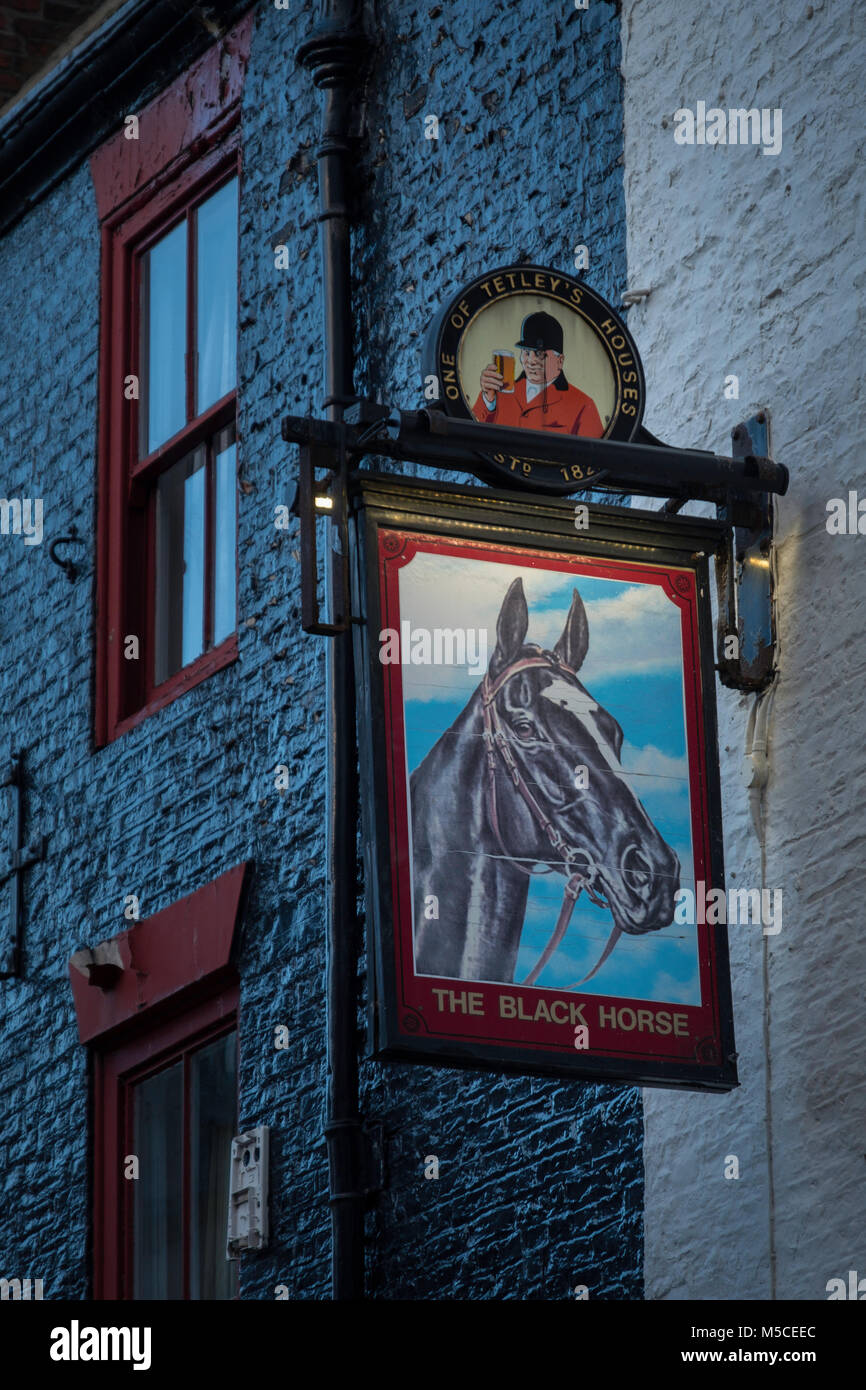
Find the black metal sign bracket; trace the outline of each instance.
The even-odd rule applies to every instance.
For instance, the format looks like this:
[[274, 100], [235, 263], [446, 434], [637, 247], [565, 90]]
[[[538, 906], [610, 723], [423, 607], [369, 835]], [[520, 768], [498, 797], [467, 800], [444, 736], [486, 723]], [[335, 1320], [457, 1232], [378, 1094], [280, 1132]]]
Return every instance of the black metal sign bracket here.
[[[339, 485], [341, 469], [341, 441], [330, 446], [314, 439], [301, 444], [300, 453], [298, 491], [293, 508], [300, 520], [302, 630], [310, 634], [330, 636], [346, 631], [351, 622], [350, 611], [347, 520], [345, 514], [345, 489]], [[319, 567], [317, 540], [317, 520], [322, 515], [330, 521], [329, 533], [331, 545], [340, 549], [342, 581], [339, 594], [335, 594], [337, 610], [330, 621], [321, 620], [318, 595]], [[320, 483], [316, 480], [316, 469], [328, 471], [329, 477]], [[341, 433], [341, 427], [335, 424], [334, 429]]]
[[[346, 503], [348, 473], [370, 454], [471, 475], [488, 481], [484, 459], [491, 454], [548, 467], [549, 491], [564, 496], [596, 489], [666, 498], [662, 511], [676, 525], [676, 513], [689, 499], [713, 502], [729, 534], [728, 546], [717, 556], [718, 611], [718, 671], [723, 684], [742, 690], [760, 691], [772, 681], [775, 668], [775, 629], [773, 605], [773, 494], [785, 494], [789, 479], [787, 467], [769, 457], [768, 413], [762, 412], [734, 429], [732, 457], [668, 446], [643, 429], [629, 442], [569, 436], [561, 437], [456, 418], [435, 410], [403, 411], [362, 399], [349, 407], [340, 423], [308, 417], [285, 417], [282, 423], [283, 439], [300, 445], [300, 474], [297, 507], [301, 522], [302, 590], [303, 631], [331, 636], [344, 631], [353, 620], [350, 611]], [[316, 516], [329, 514], [342, 557], [342, 607], [328, 622], [319, 618]], [[315, 483], [316, 468], [330, 470], [328, 485]], [[514, 472], [515, 485], [520, 485], [520, 469]]]
[[[773, 554], [774, 510], [771, 491], [750, 494], [733, 487], [725, 504], [717, 506], [717, 516], [732, 527], [729, 545], [716, 559], [718, 609], [717, 640], [717, 668], [721, 682], [732, 689], [760, 692], [772, 682], [775, 672], [776, 641]], [[751, 457], [769, 454], [769, 417], [765, 409], [732, 430], [732, 456], [747, 463]]]
[[[345, 458], [350, 469], [371, 454], [485, 478], [485, 457], [497, 451], [531, 463], [553, 465], [547, 472], [552, 482], [542, 490], [567, 496], [600, 486], [607, 490], [680, 500], [704, 500], [725, 506], [733, 492], [750, 501], [763, 492], [785, 493], [789, 480], [786, 466], [764, 456], [749, 453], [732, 458], [701, 450], [681, 449], [660, 444], [645, 433], [629, 443], [576, 436], [551, 437], [539, 431], [485, 424], [453, 417], [434, 410], [402, 411], [364, 401], [349, 408], [340, 423], [309, 417], [284, 417], [281, 428], [284, 440], [304, 446], [323, 445], [322, 466], [328, 466], [327, 456]], [[538, 490], [537, 482], [526, 483], [530, 490]], [[521, 481], [519, 472], [514, 472], [515, 485]], [[567, 482], [556, 475], [568, 474]]]

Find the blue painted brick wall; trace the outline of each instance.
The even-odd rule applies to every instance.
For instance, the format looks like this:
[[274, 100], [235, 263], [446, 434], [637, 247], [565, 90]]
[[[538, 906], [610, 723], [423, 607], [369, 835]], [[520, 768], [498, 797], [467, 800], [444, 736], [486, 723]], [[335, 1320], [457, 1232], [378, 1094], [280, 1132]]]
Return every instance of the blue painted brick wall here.
[[[321, 1133], [324, 1089], [324, 641], [299, 633], [298, 532], [273, 529], [274, 506], [291, 500], [293, 452], [279, 441], [280, 415], [318, 410], [323, 392], [314, 153], [320, 102], [293, 57], [313, 18], [259, 4], [244, 98], [244, 169], [241, 214], [239, 660], [102, 751], [92, 746], [99, 239], [93, 189], [84, 163], [0, 242], [0, 495], [44, 497], [46, 534], [41, 548], [0, 536], [0, 746], [27, 750], [29, 836], [50, 833], [49, 861], [27, 873], [24, 978], [0, 983], [0, 1274], [44, 1278], [46, 1298], [89, 1296], [88, 1058], [78, 1043], [66, 964], [74, 947], [123, 930], [123, 895], [136, 892], [146, 917], [247, 857], [256, 864], [241, 957], [241, 1122], [271, 1125], [271, 1247], [242, 1261], [242, 1296], [271, 1299], [280, 1282], [297, 1298], [326, 1298], [330, 1287], [327, 1164]], [[568, 269], [576, 242], [590, 246], [589, 281], [616, 302], [625, 270], [618, 14], [609, 0], [594, 0], [588, 11], [509, 8], [484, 0], [438, 5], [376, 0], [366, 19], [380, 43], [368, 84], [358, 168], [359, 219], [353, 237], [359, 392], [411, 406], [419, 400], [421, 339], [441, 300], [486, 265], [522, 257]], [[580, 1282], [597, 1298], [641, 1297], [642, 1123], [638, 1090], [363, 1063], [362, 1108], [386, 1126], [387, 1186], [367, 1220], [369, 1292], [378, 1297], [564, 1298]], [[85, 574], [72, 586], [48, 559], [48, 544], [74, 521], [86, 541]], [[272, 787], [275, 764], [288, 763], [293, 785], [282, 795]], [[421, 116], [439, 114], [441, 141], [423, 141]], [[293, 273], [275, 271], [273, 245], [290, 245]], [[289, 1025], [292, 1046], [274, 1050], [274, 1026]], [[422, 1176], [427, 1153], [440, 1159], [439, 1181]]]

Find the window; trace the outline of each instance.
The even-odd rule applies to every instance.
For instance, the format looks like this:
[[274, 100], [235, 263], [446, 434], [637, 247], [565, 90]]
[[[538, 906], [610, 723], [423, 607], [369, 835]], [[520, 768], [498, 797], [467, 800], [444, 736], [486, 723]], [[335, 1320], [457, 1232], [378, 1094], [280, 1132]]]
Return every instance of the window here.
[[237, 1132], [238, 1022], [238, 978], [232, 963], [232, 949], [245, 898], [248, 864], [241, 864], [102, 945], [119, 968], [114, 983], [95, 986], [76, 952], [69, 966], [80, 1041], [93, 1046], [94, 1297], [101, 1299], [229, 1299], [237, 1297], [238, 1261], [226, 1259], [231, 1140]]
[[138, 1029], [132, 1038], [96, 1053], [96, 1298], [140, 1300], [227, 1300], [238, 1296], [238, 1262], [226, 1259], [231, 1139], [237, 1132], [237, 989], [236, 984], [168, 1020]]
[[[119, 1298], [166, 1300], [226, 1300], [237, 1295], [237, 1262], [225, 1258], [231, 1140], [237, 1129], [237, 1077], [236, 1030], [221, 1018], [218, 1027], [204, 1027], [177, 1040], [177, 1028], [148, 1033], [146, 1044], [124, 1048], [107, 1058], [103, 1083], [114, 1084], [122, 1136], [120, 1161], [127, 1171], [133, 1155], [138, 1163], [138, 1177], [124, 1179]], [[148, 1054], [162, 1043], [166, 1045], [155, 1060]], [[182, 1026], [187, 1029], [194, 1020], [187, 1016]]]
[[116, 277], [129, 308], [119, 440], [127, 446], [115, 461], [114, 482], [119, 494], [114, 553], [117, 566], [116, 627], [112, 627], [115, 663], [113, 724], [117, 733], [236, 656], [237, 503], [236, 392], [238, 180], [235, 161], [191, 186], [187, 180], [167, 208], [146, 204], [123, 225], [118, 239]]
[[158, 685], [236, 631], [236, 451], [233, 425], [214, 434], [208, 444], [201, 444], [160, 476], [156, 484], [154, 681]]
[[139, 308], [139, 390], [136, 462], [131, 475], [139, 494], [145, 553], [153, 560], [152, 639], [145, 657], [144, 702], [148, 702], [167, 679], [217, 647], [236, 630], [236, 486], [237, 482], [235, 432], [238, 181], [236, 175], [185, 209], [182, 219], [133, 256]]
[[102, 229], [97, 618], [96, 742], [106, 743], [237, 657], [237, 344], [240, 103], [252, 24], [246, 19], [139, 114], [139, 139], [127, 140], [121, 130], [95, 152], [90, 161]]

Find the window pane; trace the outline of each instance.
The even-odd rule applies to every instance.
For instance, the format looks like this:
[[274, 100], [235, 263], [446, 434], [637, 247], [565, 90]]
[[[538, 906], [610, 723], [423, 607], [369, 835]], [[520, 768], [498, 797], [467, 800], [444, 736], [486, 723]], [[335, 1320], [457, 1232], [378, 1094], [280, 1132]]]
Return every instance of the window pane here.
[[186, 223], [182, 222], [144, 255], [142, 266], [142, 314], [143, 338], [141, 358], [144, 372], [143, 453], [148, 454], [177, 432], [186, 422], [185, 360], [186, 348]]
[[190, 1058], [191, 1149], [191, 1216], [190, 1295], [191, 1299], [224, 1300], [234, 1297], [237, 1285], [237, 1262], [228, 1260], [225, 1253], [227, 1225], [231, 1143], [236, 1123], [236, 1034], [232, 1033], [192, 1054]]
[[133, 1096], [133, 1122], [134, 1150], [139, 1160], [139, 1175], [133, 1184], [133, 1298], [138, 1299], [179, 1299], [183, 1297], [182, 1275], [182, 1180], [183, 1158], [182, 1118], [183, 1091], [181, 1062], [137, 1084]]
[[157, 685], [203, 652], [205, 535], [205, 447], [201, 446], [161, 476], [157, 485], [156, 512], [156, 591], [154, 680]]
[[214, 619], [213, 641], [215, 645], [236, 630], [236, 562], [237, 490], [236, 453], [234, 425], [218, 434], [215, 443], [216, 479], [215, 486], [214, 599], [213, 607]]
[[196, 414], [201, 413], [236, 385], [238, 182], [235, 178], [202, 204], [196, 213], [197, 235], [197, 325], [196, 334], [197, 361]]

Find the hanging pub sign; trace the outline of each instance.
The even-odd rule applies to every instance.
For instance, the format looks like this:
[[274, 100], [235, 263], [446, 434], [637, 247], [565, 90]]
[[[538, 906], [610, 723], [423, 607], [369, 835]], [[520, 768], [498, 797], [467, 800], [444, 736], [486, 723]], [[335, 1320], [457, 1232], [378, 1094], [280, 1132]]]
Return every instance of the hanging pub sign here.
[[[553, 435], [631, 441], [640, 427], [644, 406], [644, 376], [637, 349], [625, 325], [610, 305], [587, 285], [559, 271], [531, 265], [514, 265], [487, 272], [462, 289], [442, 310], [430, 329], [424, 351], [424, 377], [434, 398], [448, 414], [481, 422]], [[491, 451], [485, 458], [490, 473], [534, 487], [563, 490], [556, 464], [532, 457], [531, 435], [521, 456]], [[589, 478], [593, 470], [575, 464]]]
[[[371, 1055], [712, 1090], [737, 1085], [725, 930], [702, 910], [711, 891], [723, 888], [708, 558], [720, 541], [717, 522], [681, 517], [674, 529], [652, 514], [607, 507], [584, 508], [579, 531], [573, 501], [364, 475], [355, 500], [356, 637], [371, 990]], [[600, 419], [614, 420], [614, 403], [599, 394]]]

